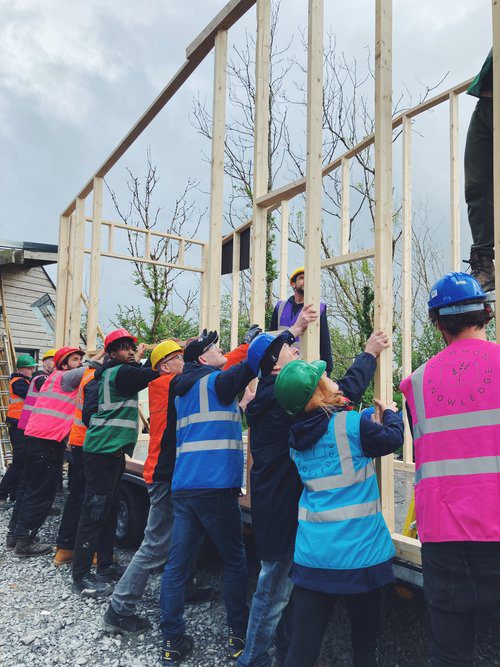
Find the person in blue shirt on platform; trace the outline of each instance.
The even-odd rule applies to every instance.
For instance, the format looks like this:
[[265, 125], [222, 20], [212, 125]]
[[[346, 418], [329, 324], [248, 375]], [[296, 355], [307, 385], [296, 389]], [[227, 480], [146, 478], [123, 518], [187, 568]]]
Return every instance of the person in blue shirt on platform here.
[[395, 554], [391, 537], [381, 512], [380, 499], [373, 458], [395, 452], [403, 444], [403, 424], [395, 403], [385, 404], [375, 399], [376, 413], [373, 420], [362, 418], [340, 391], [338, 385], [325, 375], [326, 364], [321, 360], [313, 363], [297, 360], [286, 365], [278, 376], [275, 385], [276, 398], [283, 408], [296, 417], [290, 431], [291, 454], [304, 486], [298, 509], [299, 528], [297, 533], [291, 577], [295, 585], [291, 643], [284, 667], [313, 667], [318, 657], [324, 632], [338, 596], [344, 594], [351, 623], [351, 635], [354, 667], [373, 667], [378, 665], [378, 644], [382, 587], [393, 580], [391, 560]]

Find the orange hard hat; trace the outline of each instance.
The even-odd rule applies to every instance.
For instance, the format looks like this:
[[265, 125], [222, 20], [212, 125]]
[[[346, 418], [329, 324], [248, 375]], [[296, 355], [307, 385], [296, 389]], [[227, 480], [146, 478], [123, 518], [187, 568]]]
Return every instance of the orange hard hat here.
[[109, 345], [119, 339], [124, 338], [131, 339], [135, 344], [139, 340], [124, 328], [120, 328], [109, 333], [106, 337], [104, 343], [104, 348], [106, 352]]
[[78, 347], [65, 346], [65, 347], [60, 348], [55, 352], [54, 359], [54, 363], [56, 368], [60, 369], [62, 365], [69, 355], [75, 353], [79, 353], [83, 357], [86, 353]]

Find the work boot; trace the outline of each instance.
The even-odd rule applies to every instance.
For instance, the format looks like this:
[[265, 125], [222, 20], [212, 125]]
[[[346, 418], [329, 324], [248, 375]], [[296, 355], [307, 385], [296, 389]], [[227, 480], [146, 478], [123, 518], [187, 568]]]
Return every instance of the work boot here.
[[64, 549], [56, 546], [56, 551], [54, 559], [54, 566], [58, 567], [64, 565], [73, 563], [74, 550], [68, 549]]
[[14, 550], [17, 542], [17, 538], [14, 534], [9, 532], [6, 537], [6, 549], [9, 551]]
[[162, 653], [162, 664], [174, 665], [178, 665], [191, 654], [194, 644], [194, 640], [190, 635], [184, 634], [174, 639], [166, 641], [163, 646]]
[[243, 652], [245, 647], [246, 641], [246, 630], [239, 631], [229, 626], [228, 639], [228, 654], [230, 658], [236, 660]]
[[194, 605], [203, 603], [211, 601], [215, 599], [216, 595], [216, 589], [209, 587], [202, 587], [200, 586], [194, 590], [194, 592], [185, 598], [185, 605]]
[[72, 589], [74, 593], [79, 593], [81, 597], [101, 598], [109, 596], [113, 591], [113, 587], [108, 583], [97, 581], [95, 577], [90, 573], [88, 573], [78, 580], [73, 580]]
[[495, 290], [495, 271], [493, 259], [476, 252], [470, 254], [469, 262], [471, 275], [479, 282], [484, 292], [489, 292]]
[[151, 624], [147, 618], [136, 615], [121, 615], [116, 612], [110, 603], [101, 622], [101, 629], [108, 633], [130, 635], [130, 636], [139, 635], [144, 633], [151, 629]]
[[28, 537], [18, 537], [17, 540], [14, 551], [13, 556], [19, 558], [23, 558], [34, 557], [44, 555], [51, 553], [53, 549], [52, 545], [48, 544], [38, 543], [34, 537], [30, 536]]
[[119, 581], [119, 580], [127, 569], [116, 562], [113, 562], [111, 565], [105, 568], [101, 568], [97, 567], [96, 572], [96, 577], [97, 581], [101, 582], [110, 583], [114, 581]]

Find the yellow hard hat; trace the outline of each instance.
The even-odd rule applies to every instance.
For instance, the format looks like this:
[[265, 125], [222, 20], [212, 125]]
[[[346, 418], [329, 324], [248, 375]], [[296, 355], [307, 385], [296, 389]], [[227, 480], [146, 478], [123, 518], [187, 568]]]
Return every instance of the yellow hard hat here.
[[177, 351], [182, 352], [182, 348], [177, 342], [170, 340], [165, 340], [160, 343], [153, 349], [150, 357], [152, 369], [156, 370], [157, 363], [167, 356]]
[[50, 349], [43, 355], [42, 360], [43, 361], [49, 358], [53, 358], [54, 357], [57, 350], [58, 349]]
[[303, 274], [304, 274], [305, 270], [303, 266], [297, 268], [291, 273], [290, 278], [290, 285], [294, 285], [293, 284], [298, 275]]

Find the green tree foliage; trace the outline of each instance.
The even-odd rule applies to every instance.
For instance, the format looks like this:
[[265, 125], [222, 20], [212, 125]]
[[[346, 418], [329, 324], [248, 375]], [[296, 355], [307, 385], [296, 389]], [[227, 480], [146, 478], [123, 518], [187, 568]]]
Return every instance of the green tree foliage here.
[[159, 317], [155, 318], [153, 312], [150, 313], [150, 318], [146, 319], [138, 307], [127, 307], [119, 306], [119, 311], [113, 324], [118, 327], [123, 327], [129, 330], [133, 334], [142, 342], [153, 344], [168, 338], [177, 338], [184, 340], [187, 338], [198, 335], [198, 324], [187, 318], [169, 311], [162, 312]]

